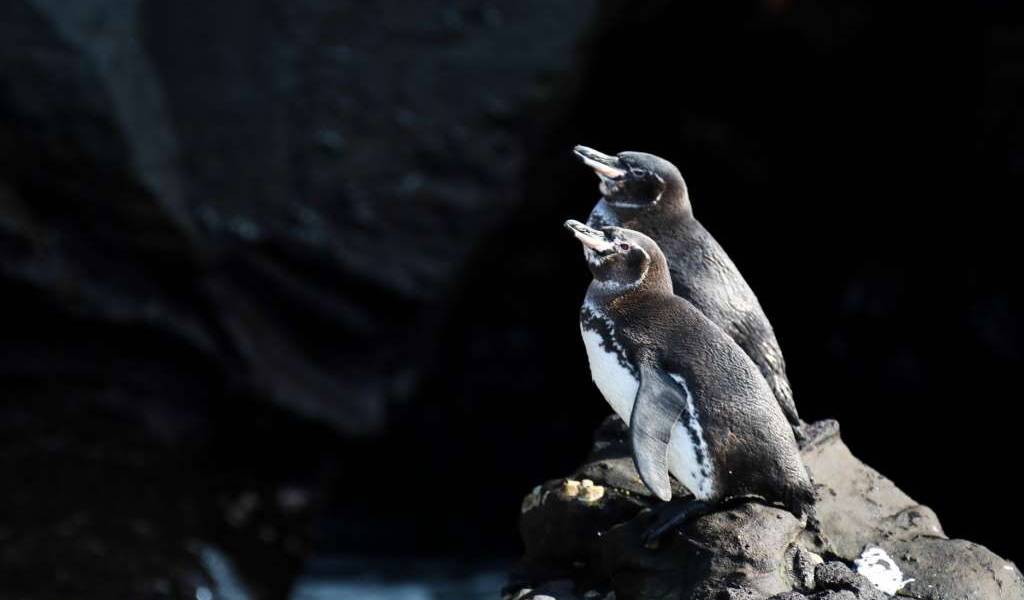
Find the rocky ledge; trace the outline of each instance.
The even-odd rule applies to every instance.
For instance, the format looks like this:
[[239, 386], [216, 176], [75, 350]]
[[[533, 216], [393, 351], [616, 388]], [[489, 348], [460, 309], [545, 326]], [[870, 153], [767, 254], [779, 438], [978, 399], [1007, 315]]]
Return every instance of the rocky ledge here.
[[505, 591], [504, 600], [806, 600], [880, 600], [894, 596], [927, 600], [981, 599], [990, 600], [1024, 600], [1024, 579], [1015, 565], [973, 542], [947, 538], [934, 512], [903, 493], [895, 484], [854, 457], [841, 438], [836, 421], [824, 421], [810, 425], [811, 437], [801, 454], [816, 484], [818, 502], [815, 522], [805, 524], [784, 510], [751, 502], [697, 519], [653, 549], [642, 546], [639, 535], [650, 521], [656, 502], [640, 481], [630, 457], [623, 422], [612, 416], [598, 429], [590, 456], [573, 475], [537, 486], [523, 501], [520, 525], [526, 553]]

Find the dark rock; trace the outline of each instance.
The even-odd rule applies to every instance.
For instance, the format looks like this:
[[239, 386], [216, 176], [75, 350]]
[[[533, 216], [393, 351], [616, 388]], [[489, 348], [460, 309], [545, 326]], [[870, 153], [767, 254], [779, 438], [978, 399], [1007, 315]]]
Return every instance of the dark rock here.
[[[813, 434], [802, 452], [820, 495], [816, 520], [806, 526], [785, 510], [751, 502], [700, 517], [664, 539], [654, 548], [643, 547], [641, 539], [659, 504], [642, 486], [631, 463], [621, 421], [612, 417], [598, 429], [590, 458], [570, 479], [547, 482], [524, 499], [521, 529], [527, 554], [514, 578], [520, 588], [535, 588], [550, 579], [570, 580], [579, 588], [611, 588], [619, 600], [750, 598], [833, 600], [883, 600], [889, 596], [851, 566], [867, 547], [882, 547], [906, 578], [915, 578], [901, 593], [911, 597], [951, 600], [969, 596], [1017, 600], [1024, 592], [1024, 583], [1015, 567], [975, 544], [945, 539], [934, 513], [915, 502], [892, 483], [853, 457], [842, 441], [835, 423], [816, 424], [808, 429]], [[593, 502], [584, 501], [584, 490], [601, 490], [589, 495]], [[823, 562], [820, 555], [842, 559]]]
[[867, 600], [886, 600], [888, 595], [878, 589], [866, 578], [852, 571], [846, 564], [834, 561], [818, 565], [815, 571], [815, 581], [818, 587], [831, 590], [846, 590], [854, 593], [858, 599]]
[[816, 567], [822, 563], [822, 558], [799, 545], [795, 545], [792, 549], [792, 565], [795, 582], [797, 588], [809, 591], [814, 589], [816, 585], [815, 576]]
[[[4, 259], [3, 277], [34, 286], [41, 299], [56, 299], [103, 322], [131, 320], [155, 325], [190, 344], [241, 386], [298, 414], [327, 422], [346, 435], [381, 433], [390, 406], [408, 396], [436, 341], [434, 327], [461, 263], [488, 225], [510, 211], [522, 194], [519, 178], [525, 156], [523, 115], [537, 99], [539, 79], [572, 67], [572, 48], [592, 16], [592, 7], [573, 2], [535, 2], [498, 14], [492, 6], [462, 7], [454, 11], [490, 16], [468, 19], [456, 39], [444, 39], [441, 14], [453, 12], [446, 3], [418, 3], [414, 11], [360, 10], [317, 0], [290, 3], [285, 7], [239, 2], [87, 2], [68, 7], [59, 2], [12, 0], [0, 11], [0, 149], [7, 158], [0, 174], [2, 239], [23, 249], [18, 260]], [[404, 31], [400, 43], [378, 44], [381, 30]]]
[[[370, 455], [403, 462], [405, 454], [383, 452], [408, 435], [384, 424], [403, 420], [422, 432], [422, 420], [462, 411], [451, 402], [409, 406], [407, 399], [435, 358], [439, 316], [474, 244], [522, 199], [521, 177], [534, 108], [556, 92], [544, 82], [574, 66], [573, 48], [592, 17], [592, 3], [533, 1], [502, 10], [484, 3], [421, 2], [408, 10], [315, 0], [297, 2], [91, 1], [67, 5], [49, 0], [13, 0], [0, 4], [0, 280], [4, 349], [0, 367], [11, 402], [25, 403], [31, 433], [62, 426], [53, 436], [68, 448], [92, 451], [80, 438], [103, 434], [103, 456], [62, 481], [33, 473], [67, 473], [77, 459], [19, 437], [8, 446], [32, 460], [3, 460], [0, 479], [29, 482], [2, 507], [23, 521], [0, 527], [6, 549], [0, 560], [5, 592], [34, 590], [37, 597], [92, 597], [105, 576], [108, 596], [146, 597], [150, 579], [156, 596], [193, 598], [211, 568], [228, 563], [254, 598], [283, 598], [309, 550], [310, 517], [321, 498], [337, 488], [339, 520], [364, 526], [343, 528], [358, 543], [417, 538], [384, 507], [372, 519], [351, 517], [361, 501], [345, 494], [367, 471], [391, 478], [396, 466], [337, 460], [336, 455]], [[89, 530], [73, 543], [36, 536], [83, 512]], [[139, 530], [153, 531], [149, 547], [117, 522], [120, 511], [138, 515]], [[121, 470], [120, 454], [144, 453], [145, 468]], [[362, 484], [358, 487], [393, 498], [391, 485]], [[106, 558], [88, 553], [93, 542], [106, 549]], [[103, 414], [100, 426], [82, 415]], [[444, 519], [429, 526], [448, 532]]]
[[813, 596], [814, 600], [859, 600], [855, 593], [848, 590], [841, 590], [839, 591], [829, 591]]
[[503, 600], [615, 600], [615, 594], [611, 592], [601, 592], [594, 590], [589, 590], [585, 592], [577, 592], [575, 584], [569, 580], [557, 580], [542, 584], [535, 588], [525, 588], [503, 594]]
[[964, 540], [951, 540], [926, 536], [920, 536], [910, 540], [879, 543], [900, 565], [905, 577], [914, 579], [901, 590], [901, 595], [924, 600], [943, 600], [965, 598], [979, 598], [1007, 600], [1024, 600], [1024, 579], [1016, 565], [1001, 558], [980, 545]]
[[625, 597], [669, 597], [668, 591], [705, 594], [727, 587], [745, 587], [765, 597], [793, 588], [791, 568], [785, 559], [786, 551], [802, 530], [799, 522], [787, 511], [757, 504], [745, 504], [734, 509], [709, 515], [695, 521], [656, 550], [650, 551], [636, 543], [649, 523], [644, 515], [611, 530], [604, 540], [604, 554], [602, 568], [611, 575], [615, 590]]
[[713, 600], [761, 600], [765, 597], [756, 591], [745, 588], [729, 588], [718, 591]]
[[[130, 390], [71, 379], [45, 388], [12, 381], [6, 387], [8, 401], [0, 405], [0, 471], [12, 484], [0, 500], [0, 561], [5, 597], [33, 599], [99, 598], [109, 593], [120, 597], [194, 599], [204, 595], [203, 588], [218, 597], [237, 587], [253, 599], [284, 598], [310, 552], [312, 516], [319, 505], [307, 466], [291, 465], [289, 479], [265, 468], [269, 453], [241, 435], [232, 439], [263, 473], [247, 473], [222, 445], [204, 439], [193, 423], [168, 423], [167, 437], [152, 436], [153, 427], [124, 409], [124, 403], [144, 399], [150, 392], [141, 382]], [[202, 385], [171, 381], [155, 373], [145, 373], [144, 380], [202, 401]], [[280, 414], [262, 415], [283, 436], [294, 426], [310, 436], [312, 431]], [[265, 436], [256, 423], [236, 414], [232, 423]]]
[[[28, 393], [15, 387], [6, 391], [32, 407], [0, 406], [0, 470], [11, 484], [0, 498], [0, 569], [5, 597], [50, 599], [73, 597], [98, 598], [105, 594], [122, 597], [194, 599], [199, 588], [213, 589], [214, 583], [194, 542], [202, 533], [201, 498], [186, 459], [147, 437], [144, 430], [112, 413], [71, 401], [55, 402], [39, 393]], [[71, 431], [58, 426], [51, 411], [78, 424]]]
[[793, 588], [784, 556], [787, 547], [797, 536], [801, 529], [796, 519], [784, 511], [755, 504], [746, 504], [730, 511], [715, 513], [692, 523], [677, 536], [663, 541], [659, 548], [651, 550], [640, 545], [641, 535], [651, 523], [649, 512], [643, 512], [635, 518], [612, 529], [602, 537], [602, 554], [597, 573], [607, 573], [618, 596], [626, 598], [712, 597], [725, 587], [745, 587], [765, 596]]

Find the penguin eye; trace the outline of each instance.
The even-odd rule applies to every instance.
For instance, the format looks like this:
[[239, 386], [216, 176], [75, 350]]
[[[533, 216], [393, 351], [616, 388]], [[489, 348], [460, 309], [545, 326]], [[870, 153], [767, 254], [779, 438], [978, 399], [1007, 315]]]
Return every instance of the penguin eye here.
[[635, 177], [642, 177], [647, 174], [647, 170], [640, 168], [634, 167], [630, 169], [630, 173]]
[[630, 244], [629, 244], [625, 242], [621, 242], [617, 244], [618, 249], [624, 252], [629, 250], [631, 248]]

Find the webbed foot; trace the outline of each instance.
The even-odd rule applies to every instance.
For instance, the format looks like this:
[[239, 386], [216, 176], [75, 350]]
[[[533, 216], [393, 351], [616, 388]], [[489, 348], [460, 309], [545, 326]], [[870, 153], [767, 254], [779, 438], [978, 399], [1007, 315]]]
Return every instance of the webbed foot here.
[[650, 548], [655, 547], [660, 539], [668, 532], [677, 528], [688, 520], [713, 512], [713, 505], [705, 501], [689, 498], [684, 500], [666, 503], [656, 508], [654, 521], [644, 533], [642, 539], [644, 546]]

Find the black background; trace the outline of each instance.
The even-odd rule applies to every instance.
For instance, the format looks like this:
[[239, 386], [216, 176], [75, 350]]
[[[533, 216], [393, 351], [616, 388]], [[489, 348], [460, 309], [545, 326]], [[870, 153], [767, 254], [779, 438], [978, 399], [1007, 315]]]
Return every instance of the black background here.
[[[538, 143], [525, 210], [484, 249], [466, 285], [465, 302], [451, 317], [458, 332], [445, 350], [459, 362], [439, 375], [438, 396], [486, 400], [472, 405], [482, 430], [469, 432], [458, 465], [517, 475], [535, 464], [544, 477], [559, 476], [578, 459], [590, 427], [607, 411], [591, 391], [573, 317], [588, 279], [571, 239], [555, 226], [564, 217], [584, 218], [595, 198], [596, 179], [567, 155], [574, 142], [605, 150], [642, 149], [670, 157], [685, 172], [696, 214], [730, 253], [757, 292], [781, 339], [801, 414], [806, 419], [837, 418], [853, 451], [939, 514], [950, 535], [979, 541], [1012, 558], [1020, 529], [984, 507], [1009, 490], [1018, 455], [1014, 402], [1021, 361], [1021, 298], [1017, 290], [1016, 199], [1021, 197], [1021, 174], [1013, 159], [1014, 125], [1021, 127], [1017, 106], [998, 95], [1017, 92], [1021, 83], [1006, 75], [984, 21], [1006, 16], [995, 7], [937, 8], [925, 18], [915, 11], [847, 4], [803, 17], [829, 20], [837, 28], [824, 40], [747, 16], [746, 22], [730, 7], [674, 8], [656, 16], [637, 14], [608, 25], [580, 79], [581, 93], [549, 135]], [[481, 352], [473, 340], [502, 333], [504, 337]], [[537, 410], [550, 422], [538, 436]]]

